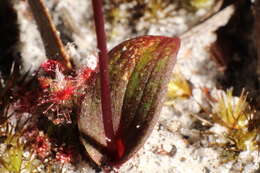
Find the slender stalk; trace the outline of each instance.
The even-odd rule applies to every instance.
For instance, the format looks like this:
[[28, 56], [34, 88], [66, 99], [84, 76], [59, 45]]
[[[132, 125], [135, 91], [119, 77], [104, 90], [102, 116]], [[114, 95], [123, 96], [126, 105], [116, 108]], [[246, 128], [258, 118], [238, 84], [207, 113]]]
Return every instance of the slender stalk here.
[[51, 19], [50, 15], [47, 8], [45, 6], [43, 0], [28, 0], [28, 2], [30, 6], [35, 19], [43, 41], [46, 53], [47, 58], [57, 60], [64, 64], [67, 69], [71, 69], [72, 65], [71, 66], [70, 58], [66, 51], [62, 42], [59, 36], [56, 28], [54, 24]]
[[106, 42], [106, 36], [104, 24], [104, 20], [103, 7], [102, 0], [92, 0], [92, 3], [94, 14], [95, 25], [96, 29], [97, 41], [99, 52], [99, 65], [101, 77], [101, 96], [103, 123], [106, 137], [108, 138], [107, 143], [108, 147], [108, 151], [112, 154], [116, 151], [115, 140], [115, 134], [113, 129], [112, 116], [111, 103], [111, 99], [109, 83], [108, 59], [108, 58]]

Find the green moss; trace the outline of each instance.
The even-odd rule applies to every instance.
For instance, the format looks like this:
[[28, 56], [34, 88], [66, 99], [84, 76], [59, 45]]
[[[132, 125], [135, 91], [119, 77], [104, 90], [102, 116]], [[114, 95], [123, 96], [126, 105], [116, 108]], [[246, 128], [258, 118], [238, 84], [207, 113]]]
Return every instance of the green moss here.
[[[227, 128], [227, 132], [224, 137], [226, 137], [228, 141], [226, 148], [227, 149], [238, 151], [244, 151], [248, 150], [253, 151], [259, 149], [259, 142], [256, 141], [258, 134], [259, 126], [253, 125], [255, 120], [255, 113], [247, 102], [247, 94], [243, 91], [239, 97], [235, 97], [232, 93], [232, 88], [225, 93], [222, 93], [217, 99], [217, 100], [213, 105], [213, 121], [218, 124]], [[234, 147], [228, 147], [232, 145]]]

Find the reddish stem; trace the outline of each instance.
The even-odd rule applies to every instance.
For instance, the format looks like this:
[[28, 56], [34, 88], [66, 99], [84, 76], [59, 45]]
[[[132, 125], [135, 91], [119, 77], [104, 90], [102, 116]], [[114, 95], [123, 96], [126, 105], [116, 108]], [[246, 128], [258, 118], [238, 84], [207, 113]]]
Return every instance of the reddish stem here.
[[108, 150], [111, 154], [114, 154], [116, 150], [115, 139], [115, 134], [113, 129], [112, 116], [111, 103], [111, 99], [109, 83], [108, 57], [106, 42], [106, 35], [105, 31], [104, 22], [103, 7], [102, 0], [92, 0], [92, 4], [94, 13], [94, 17], [96, 30], [97, 41], [99, 52], [99, 63], [101, 79], [101, 93], [102, 115], [105, 134], [106, 136], [109, 140], [107, 140]]

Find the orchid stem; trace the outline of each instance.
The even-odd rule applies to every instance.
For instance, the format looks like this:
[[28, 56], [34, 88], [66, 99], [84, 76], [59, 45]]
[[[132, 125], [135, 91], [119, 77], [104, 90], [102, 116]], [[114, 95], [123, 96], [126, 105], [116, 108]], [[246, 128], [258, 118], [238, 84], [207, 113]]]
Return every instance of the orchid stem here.
[[92, 0], [92, 4], [93, 8], [95, 24], [97, 40], [97, 46], [99, 50], [99, 64], [101, 79], [101, 98], [102, 110], [102, 114], [104, 129], [107, 140], [108, 151], [112, 154], [115, 153], [116, 149], [115, 142], [115, 134], [113, 128], [112, 116], [111, 103], [111, 99], [109, 81], [108, 59], [106, 40], [105, 26], [104, 21], [103, 7], [102, 0]]

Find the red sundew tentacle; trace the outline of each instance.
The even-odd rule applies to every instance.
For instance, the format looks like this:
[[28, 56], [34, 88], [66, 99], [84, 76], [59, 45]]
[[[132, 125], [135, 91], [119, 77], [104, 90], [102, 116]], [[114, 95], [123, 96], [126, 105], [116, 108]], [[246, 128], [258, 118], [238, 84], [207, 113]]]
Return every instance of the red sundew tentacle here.
[[55, 92], [52, 96], [52, 101], [58, 103], [63, 101], [68, 100], [72, 97], [74, 93], [75, 87], [71, 86], [67, 87], [66, 88]]
[[46, 62], [42, 63], [40, 67], [47, 73], [54, 73], [56, 69], [57, 68], [62, 71], [64, 71], [64, 69], [63, 65], [59, 62], [55, 60], [47, 60]]
[[[38, 81], [40, 89], [40, 96], [37, 100], [37, 106], [43, 106], [49, 103], [49, 105], [45, 111], [43, 111], [43, 114], [46, 114], [48, 118], [55, 124], [60, 124], [65, 122], [67, 123], [71, 123], [70, 114], [72, 107], [73, 100], [84, 93], [81, 89], [85, 87], [85, 82], [90, 78], [92, 74], [95, 70], [89, 69], [91, 68], [85, 66], [78, 70], [73, 71], [69, 74], [65, 74], [61, 65], [60, 62], [53, 60], [49, 60], [43, 63], [42, 63], [41, 67], [44, 72], [43, 76], [38, 76]], [[57, 117], [51, 114], [48, 114], [49, 111], [54, 112]]]
[[34, 145], [35, 149], [36, 152], [38, 156], [39, 156], [43, 159], [49, 155], [50, 154], [51, 144], [48, 137], [43, 134], [40, 133], [39, 136], [36, 137], [36, 140]]
[[87, 67], [85, 68], [84, 68], [81, 70], [80, 77], [85, 80], [88, 80], [91, 75], [93, 71], [93, 70]]
[[42, 89], [46, 89], [46, 88], [50, 87], [51, 84], [53, 80], [49, 78], [43, 77], [39, 77], [38, 79], [40, 86]]
[[85, 67], [81, 69], [78, 73], [76, 78], [77, 84], [78, 87], [82, 87], [82, 86], [91, 76], [94, 71], [91, 69], [87, 67]]
[[61, 150], [57, 152], [55, 157], [57, 161], [63, 164], [66, 163], [71, 163], [73, 160], [73, 150], [69, 148], [65, 148], [61, 147], [60, 149]]

